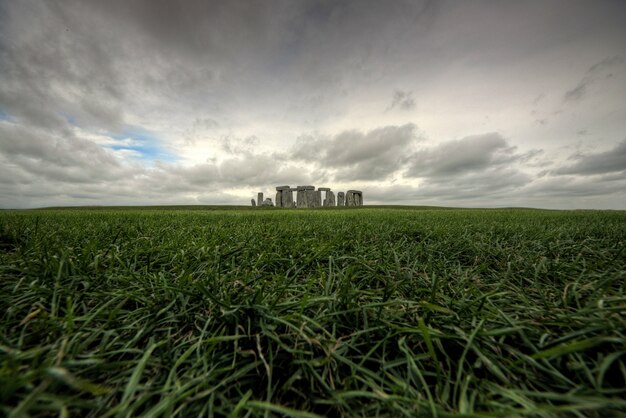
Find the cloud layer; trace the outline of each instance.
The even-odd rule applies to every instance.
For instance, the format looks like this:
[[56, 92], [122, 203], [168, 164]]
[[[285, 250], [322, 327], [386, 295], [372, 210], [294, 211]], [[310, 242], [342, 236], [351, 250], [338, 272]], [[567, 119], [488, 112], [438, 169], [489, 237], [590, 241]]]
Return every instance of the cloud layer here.
[[382, 3], [378, 1], [195, 1], [175, 2], [156, 0], [122, 1], [72, 0], [57, 2], [0, 0], [0, 208], [91, 204], [245, 204], [259, 190], [270, 192], [276, 184], [307, 184], [364, 189], [367, 203], [439, 204], [473, 206], [593, 207], [626, 209], [626, 50], [625, 3], [617, 2], [560, 1], [511, 3], [427, 1]]

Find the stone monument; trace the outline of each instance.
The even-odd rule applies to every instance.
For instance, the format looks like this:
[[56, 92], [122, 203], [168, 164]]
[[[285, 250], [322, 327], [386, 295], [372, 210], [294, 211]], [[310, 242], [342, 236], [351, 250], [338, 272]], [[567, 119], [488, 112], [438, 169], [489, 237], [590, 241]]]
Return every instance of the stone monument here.
[[[349, 190], [346, 192], [338, 192], [336, 196], [334, 192], [328, 187], [322, 187], [316, 188], [310, 185], [291, 187], [287, 185], [276, 187], [275, 203], [276, 207], [287, 208], [313, 208], [324, 207], [347, 206], [363, 206], [363, 193], [359, 190]], [[275, 206], [271, 198], [263, 199], [263, 192], [258, 192], [257, 200], [251, 199], [252, 206]], [[297, 192], [295, 201], [293, 192]], [[324, 191], [324, 196], [321, 195]]]

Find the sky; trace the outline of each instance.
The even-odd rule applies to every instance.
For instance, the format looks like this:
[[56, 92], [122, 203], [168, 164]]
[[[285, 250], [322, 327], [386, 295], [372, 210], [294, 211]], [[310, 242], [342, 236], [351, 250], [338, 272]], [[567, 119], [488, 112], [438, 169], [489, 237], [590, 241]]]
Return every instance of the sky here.
[[304, 1], [24, 0], [0, 0], [0, 208], [100, 205], [249, 204], [259, 190], [272, 198], [278, 185], [330, 187], [335, 191], [363, 190], [365, 204], [436, 205], [462, 207], [509, 207], [626, 209], [626, 0], [434, 1]]

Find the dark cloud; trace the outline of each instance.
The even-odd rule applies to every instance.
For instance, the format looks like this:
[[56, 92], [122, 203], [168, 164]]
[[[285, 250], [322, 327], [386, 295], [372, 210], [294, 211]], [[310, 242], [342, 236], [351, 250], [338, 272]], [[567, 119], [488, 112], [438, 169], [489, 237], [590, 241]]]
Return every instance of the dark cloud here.
[[400, 126], [388, 126], [365, 132], [355, 130], [345, 131], [331, 137], [319, 137], [312, 135], [302, 136], [298, 141], [292, 151], [292, 155], [296, 158], [336, 170], [336, 180], [382, 180], [400, 168], [404, 161], [405, 157], [411, 150], [412, 145], [419, 141], [417, 126], [412, 123]]
[[367, 198], [369, 202], [397, 204], [417, 204], [427, 202], [440, 202], [444, 204], [471, 205], [483, 205], [487, 202], [497, 202], [498, 206], [512, 205], [517, 195], [524, 187], [532, 182], [532, 177], [517, 169], [504, 167], [491, 167], [479, 172], [474, 172], [467, 175], [456, 177], [430, 177], [424, 178], [420, 181], [419, 186], [397, 185], [381, 187], [373, 186], [367, 188]]
[[444, 142], [435, 147], [422, 149], [414, 153], [409, 159], [409, 166], [404, 176], [411, 177], [442, 177], [454, 175], [456, 176], [471, 172], [481, 171], [493, 166], [497, 166], [513, 162], [520, 157], [515, 154], [516, 147], [510, 146], [506, 140], [498, 133], [493, 132], [480, 135], [468, 136], [461, 139]]
[[0, 122], [0, 155], [13, 164], [32, 174], [54, 180], [82, 182], [98, 181], [114, 179], [124, 175], [124, 171], [114, 156], [109, 152], [90, 141], [70, 135], [59, 136], [42, 130], [34, 130], [12, 123]]
[[[531, 183], [526, 187], [521, 190], [523, 196], [530, 201], [536, 198], [540, 201], [547, 198], [556, 199], [565, 203], [560, 207], [576, 207], [577, 203], [579, 204], [578, 198], [586, 198], [588, 197], [596, 199], [601, 198], [608, 200], [612, 197], [622, 199], [626, 198], [626, 179], [622, 176], [619, 178], [611, 178], [607, 176], [581, 177], [583, 176], [551, 176], [539, 179]], [[592, 207], [603, 207], [602, 203], [597, 203]]]
[[395, 90], [393, 94], [392, 101], [388, 108], [385, 110], [388, 111], [397, 108], [401, 110], [411, 110], [415, 108], [415, 100], [413, 97], [413, 92], [409, 91]]
[[562, 167], [554, 171], [555, 174], [593, 175], [618, 172], [626, 172], [626, 140], [624, 140], [608, 151], [591, 154], [579, 154], [572, 157], [576, 162], [571, 165]]
[[624, 57], [618, 55], [605, 58], [605, 59], [591, 66], [580, 82], [573, 88], [565, 93], [564, 97], [564, 101], [569, 102], [573, 102], [581, 100], [587, 93], [589, 87], [603, 76], [613, 76], [609, 71], [614, 68], [622, 66], [624, 63]]

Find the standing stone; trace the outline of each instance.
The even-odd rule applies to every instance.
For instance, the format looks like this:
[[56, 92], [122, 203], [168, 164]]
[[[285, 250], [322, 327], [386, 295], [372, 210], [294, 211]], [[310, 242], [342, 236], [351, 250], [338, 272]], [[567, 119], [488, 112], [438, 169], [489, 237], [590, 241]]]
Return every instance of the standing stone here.
[[337, 195], [337, 206], [344, 206], [345, 195], [344, 192], [338, 192]]
[[346, 206], [362, 206], [362, 192], [357, 190], [348, 190], [346, 193]]
[[315, 190], [314, 186], [298, 186], [297, 203], [298, 208], [306, 208], [313, 207], [314, 201], [314, 194]]
[[307, 189], [305, 193], [306, 207], [308, 208], [312, 208], [316, 207], [316, 191], [313, 189]]
[[263, 193], [261, 192], [259, 192], [257, 198], [257, 203], [260, 207], [264, 201], [263, 198]]
[[326, 193], [326, 197], [324, 200], [324, 206], [327, 207], [334, 207], [335, 205], [335, 196], [334, 192], [330, 191], [327, 191]]
[[304, 190], [303, 186], [298, 186], [297, 189], [296, 199], [297, 201], [297, 207], [299, 208], [306, 207], [304, 206], [305, 204], [304, 200], [305, 198], [305, 188]]
[[351, 191], [347, 191], [346, 193], [346, 197], [345, 206], [346, 206], [350, 207], [355, 205], [354, 197], [354, 193]]
[[253, 207], [256, 207], [256, 203], [254, 199], [251, 199], [251, 203]]
[[293, 199], [293, 194], [291, 190], [292, 189], [285, 189], [280, 192], [282, 195], [282, 207], [290, 208], [292, 207]]
[[262, 206], [274, 206], [274, 205], [271, 198], [267, 198], [263, 201]]
[[321, 193], [323, 193], [318, 189], [315, 194], [315, 207], [321, 207], [322, 205], [322, 197]]
[[282, 207], [282, 191], [278, 191], [277, 190], [275, 199], [276, 205], [276, 207]]

